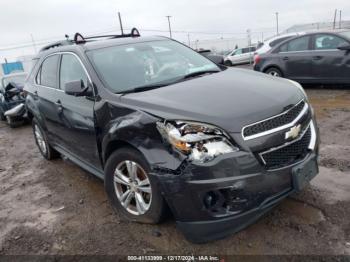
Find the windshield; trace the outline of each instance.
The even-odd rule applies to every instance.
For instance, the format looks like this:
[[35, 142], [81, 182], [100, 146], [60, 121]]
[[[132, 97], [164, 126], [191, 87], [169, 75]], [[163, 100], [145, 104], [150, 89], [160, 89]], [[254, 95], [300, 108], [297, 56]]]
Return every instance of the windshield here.
[[161, 84], [171, 84], [183, 78], [187, 75], [195, 72], [221, 70], [218, 66], [206, 58], [191, 49], [171, 40], [162, 40], [109, 47], [90, 51], [87, 54], [98, 74], [111, 90], [117, 93], [128, 91], [140, 87]]
[[14, 76], [8, 76], [3, 78], [2, 83], [3, 88], [7, 88], [6, 87], [10, 82], [14, 82], [17, 85], [21, 87], [24, 86], [25, 81], [26, 77], [26, 75], [16, 75]]
[[339, 34], [345, 37], [349, 40], [350, 40], [350, 31], [343, 31], [345, 32], [340, 32]]

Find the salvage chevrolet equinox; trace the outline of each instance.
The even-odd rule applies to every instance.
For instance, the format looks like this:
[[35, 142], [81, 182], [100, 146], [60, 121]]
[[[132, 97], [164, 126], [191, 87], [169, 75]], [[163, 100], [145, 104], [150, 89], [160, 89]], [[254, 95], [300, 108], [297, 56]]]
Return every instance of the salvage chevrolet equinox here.
[[35, 65], [25, 85], [27, 110], [32, 122], [35, 141], [43, 157], [49, 160], [62, 155], [103, 180], [109, 200], [116, 212], [128, 220], [145, 223], [158, 223], [163, 219], [166, 210], [170, 210], [179, 228], [189, 240], [197, 243], [210, 241], [240, 230], [255, 221], [292, 192], [300, 191], [318, 172], [318, 132], [312, 108], [301, 86], [295, 82], [247, 70], [228, 68], [215, 64], [200, 54], [178, 42], [164, 37], [141, 37], [135, 28], [131, 34], [87, 37], [77, 33], [73, 39], [55, 43], [45, 47], [38, 54]]

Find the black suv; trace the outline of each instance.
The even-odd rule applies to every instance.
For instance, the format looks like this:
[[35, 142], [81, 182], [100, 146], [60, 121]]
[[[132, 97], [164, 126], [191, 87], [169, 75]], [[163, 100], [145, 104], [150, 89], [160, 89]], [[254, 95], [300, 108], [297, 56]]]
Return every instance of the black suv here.
[[129, 220], [148, 223], [159, 223], [168, 207], [175, 218], [178, 226], [188, 239], [194, 242], [203, 242], [223, 237], [250, 224], [291, 193], [300, 190], [317, 174], [318, 132], [312, 108], [301, 86], [294, 82], [243, 69], [233, 69], [217, 65], [193, 50], [173, 40], [163, 37], [140, 37], [136, 34], [117, 36], [108, 36], [105, 40], [87, 39], [77, 34], [74, 40], [54, 44], [42, 49], [25, 87], [27, 94], [26, 105], [33, 124], [34, 137], [42, 155], [48, 160], [62, 154], [83, 168], [104, 180], [105, 188], [112, 206]]

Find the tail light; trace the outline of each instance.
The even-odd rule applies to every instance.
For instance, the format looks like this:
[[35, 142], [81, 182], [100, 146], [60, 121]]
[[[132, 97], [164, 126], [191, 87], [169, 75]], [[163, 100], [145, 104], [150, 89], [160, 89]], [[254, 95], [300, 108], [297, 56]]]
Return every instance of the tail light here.
[[258, 64], [260, 62], [261, 58], [257, 53], [254, 57], [254, 65]]

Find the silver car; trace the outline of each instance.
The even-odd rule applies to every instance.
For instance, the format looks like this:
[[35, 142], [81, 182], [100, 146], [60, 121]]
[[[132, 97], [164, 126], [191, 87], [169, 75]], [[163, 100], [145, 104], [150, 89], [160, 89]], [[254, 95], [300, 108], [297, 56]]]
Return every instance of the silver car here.
[[236, 49], [227, 55], [224, 60], [225, 65], [230, 66], [234, 65], [250, 63], [250, 62], [253, 63], [254, 53], [256, 51], [256, 47], [252, 46], [251, 47], [241, 48]]

